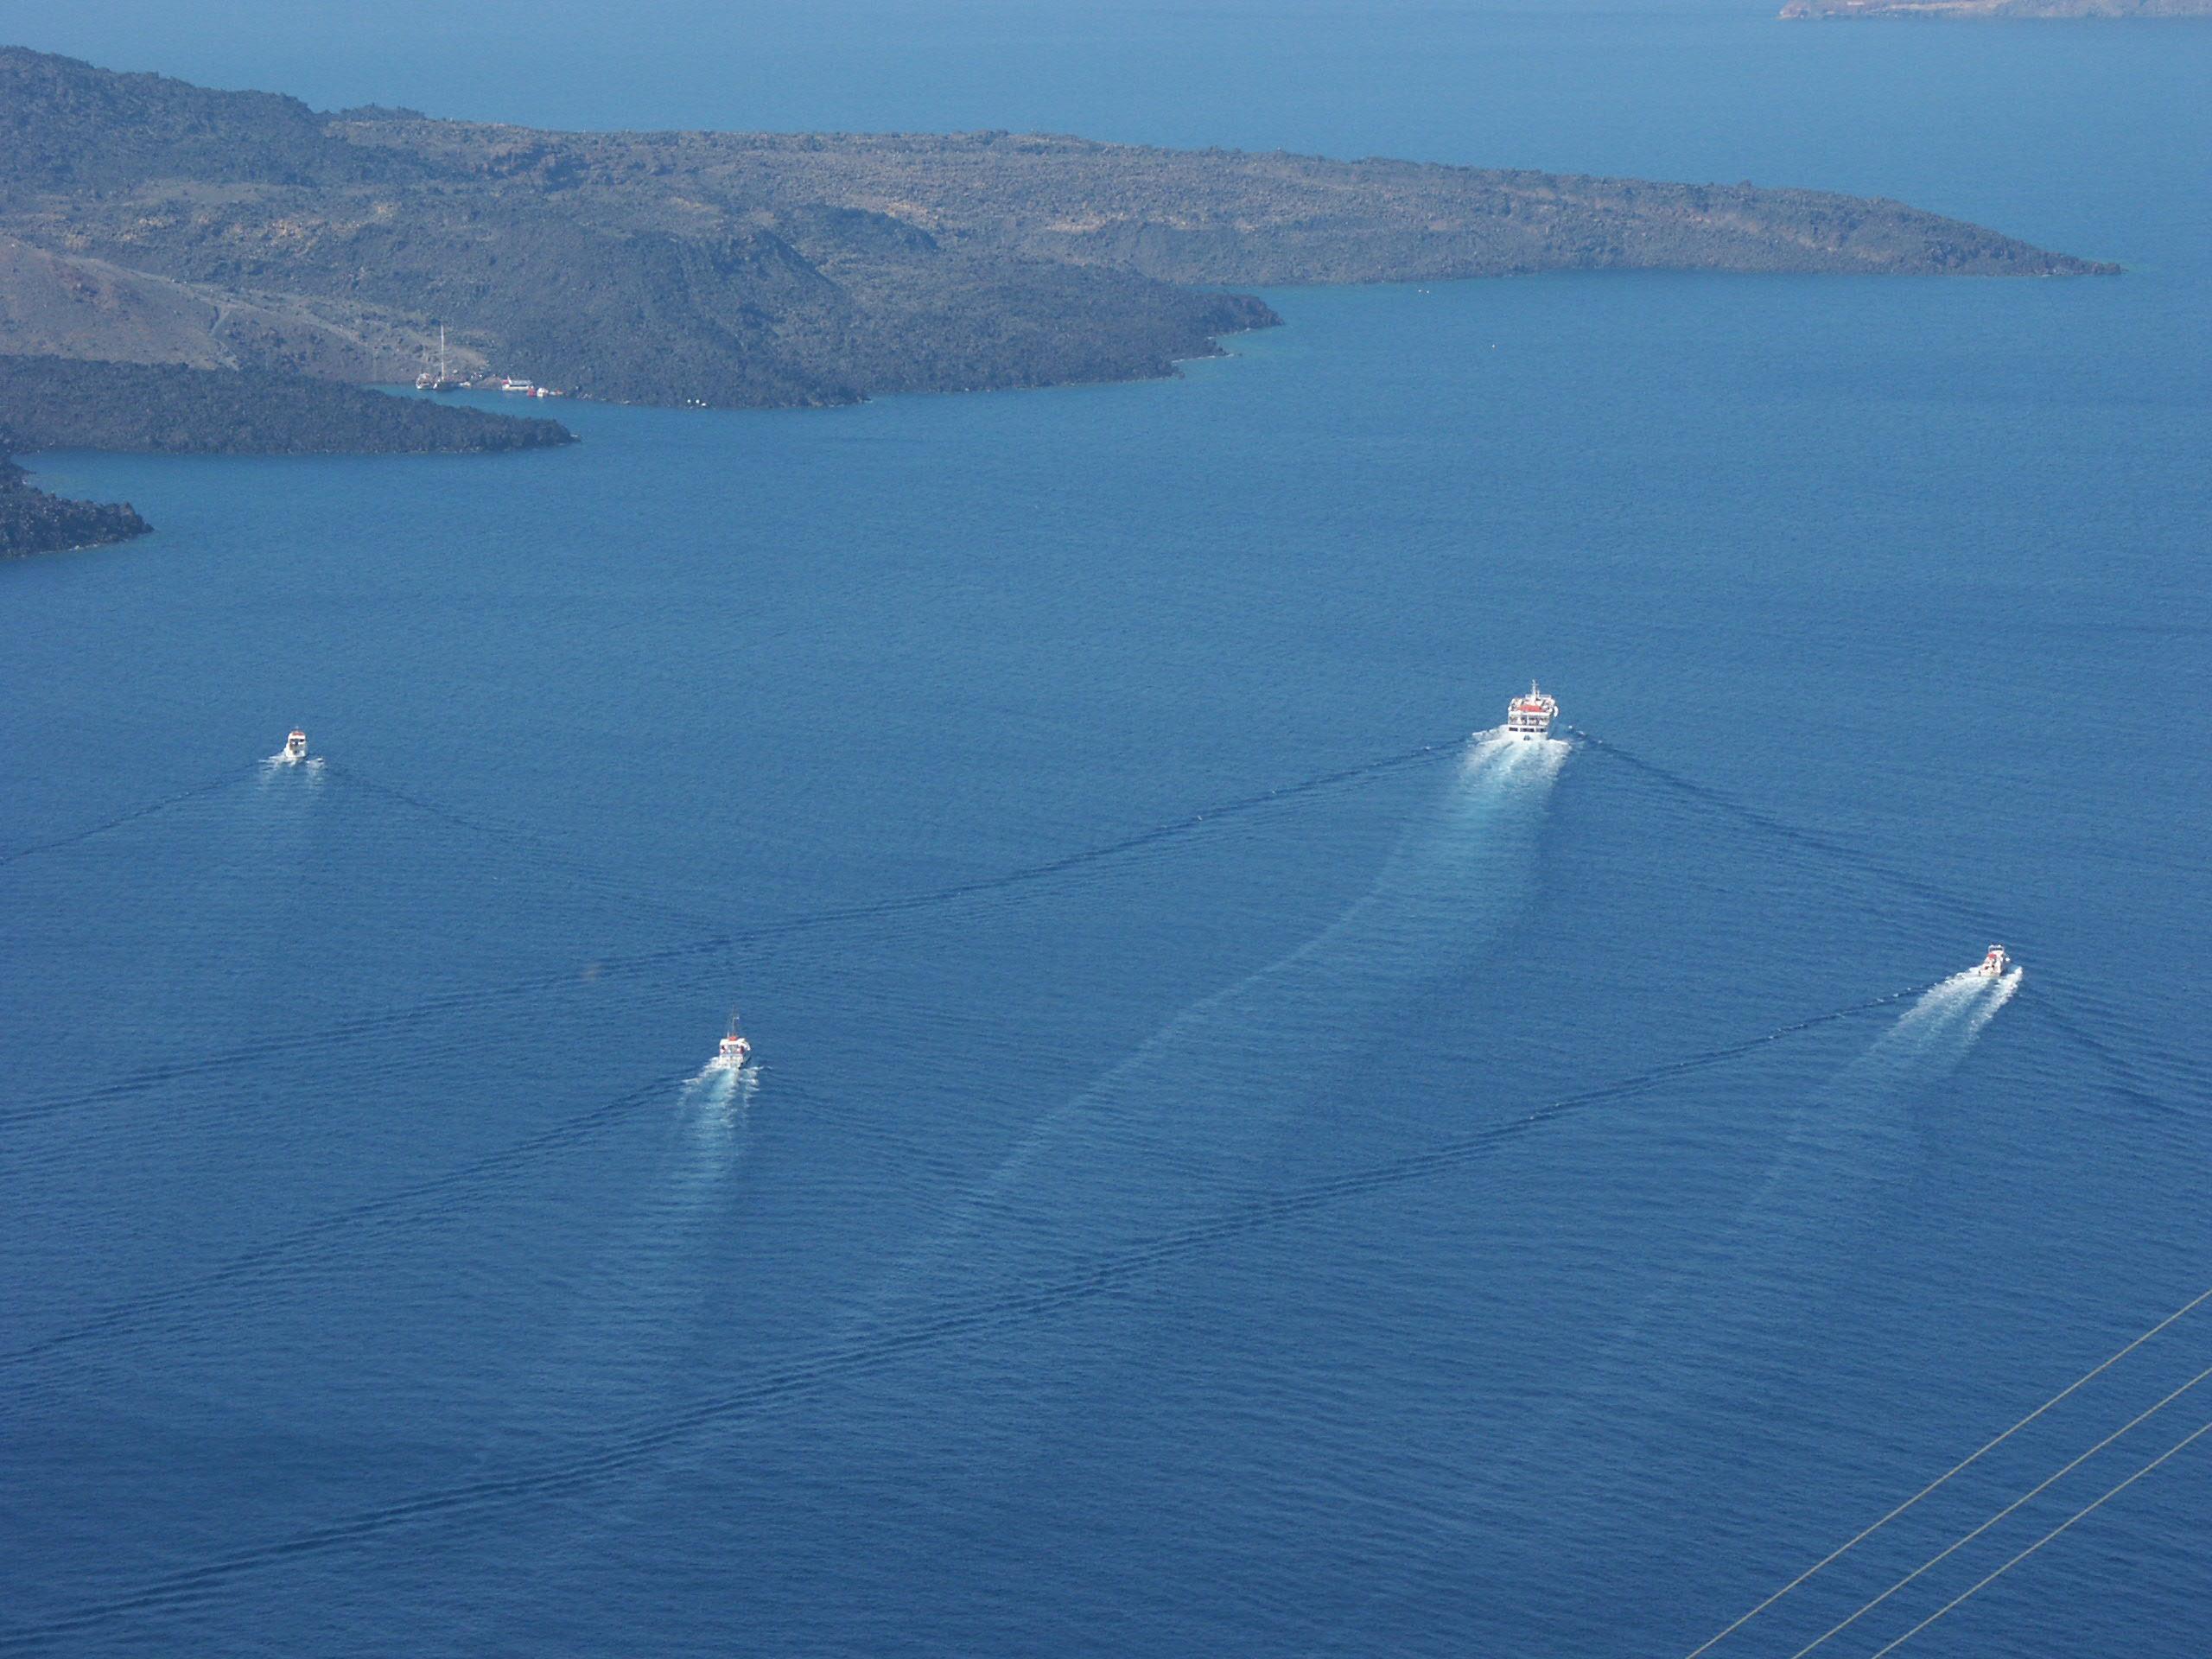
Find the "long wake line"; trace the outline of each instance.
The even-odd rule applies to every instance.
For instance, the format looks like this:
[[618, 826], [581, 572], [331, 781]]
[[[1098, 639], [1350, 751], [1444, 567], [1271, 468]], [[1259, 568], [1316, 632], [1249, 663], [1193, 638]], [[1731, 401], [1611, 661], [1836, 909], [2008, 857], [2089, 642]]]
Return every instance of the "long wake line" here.
[[[1587, 731], [1569, 726], [1578, 738], [1671, 791], [1774, 836], [1859, 869], [1986, 930], [1996, 925], [1984, 906], [1853, 845], [1810, 828], [1796, 824], [1687, 778]], [[1684, 1659], [1696, 1659], [1778, 1602], [2139, 1346], [2212, 1297], [2209, 1287], [2080, 1377], [1696, 1647]], [[1957, 1549], [1999, 1522], [2183, 1392], [2212, 1375], [2209, 1370], [2196, 1377], [1864, 1605], [1791, 1656], [1802, 1659]], [[2124, 1058], [2070, 1019], [2063, 1008], [2046, 1003], [2041, 1010], [2055, 1028], [2107, 1069], [2117, 1091], [2138, 1105], [2163, 1109], [2165, 1106]], [[1878, 1651], [1873, 1659], [1890, 1653], [2211, 1427], [2209, 1423], [2037, 1541], [1979, 1583]], [[2171, 1067], [2202, 1078], [2194, 1064], [2168, 1056]]]
[[[1670, 791], [1748, 824], [1777, 839], [1809, 849], [1882, 880], [1990, 934], [2004, 931], [1985, 906], [1929, 881], [1916, 872], [1891, 862], [1840, 838], [1787, 820], [1687, 777], [1582, 728], [1567, 727], [1579, 740]], [[2070, 1017], [2066, 1009], [2045, 997], [2037, 1001], [2039, 1016], [2113, 1075], [2115, 1090], [2136, 1105], [2156, 1110], [2170, 1109], [2127, 1060]], [[2192, 1077], [2200, 1090], [2205, 1086], [2206, 1072], [2192, 1057], [2165, 1052], [2158, 1056], [2168, 1068]], [[2085, 987], [2068, 986], [2068, 996], [2078, 1003], [2090, 1002], [2094, 994]]]
[[1734, 817], [1774, 836], [1804, 846], [1885, 880], [1987, 931], [1995, 928], [1996, 921], [1982, 906], [1926, 880], [1911, 870], [1896, 866], [1835, 837], [1782, 818], [1690, 779], [1581, 728], [1569, 727], [1579, 739], [1678, 794]]
[[[611, 958], [594, 964], [596, 978], [607, 980], [627, 977], [675, 962], [693, 960], [845, 925], [922, 911], [965, 899], [1020, 887], [1180, 836], [1208, 825], [1330, 787], [1439, 759], [1458, 751], [1457, 741], [1433, 742], [1215, 804], [1102, 844], [1043, 861], [915, 893], [837, 906], [717, 931], [692, 940]], [[201, 1056], [151, 1065], [93, 1088], [18, 1103], [0, 1113], [0, 1128], [121, 1098], [181, 1078], [216, 1073], [290, 1052], [319, 1052], [448, 1014], [473, 1011], [569, 985], [576, 979], [574, 968], [563, 968], [490, 987], [445, 993], [405, 1007], [340, 1020], [312, 1031], [281, 1035]], [[342, 775], [486, 833], [505, 833], [349, 772]], [[129, 816], [143, 816], [166, 802]], [[98, 825], [76, 837], [99, 832]]]
[[[1317, 932], [1281, 956], [1182, 1008], [1085, 1087], [1045, 1113], [989, 1176], [963, 1200], [947, 1232], [908, 1257], [893, 1279], [909, 1279], [954, 1245], [955, 1239], [1002, 1199], [1007, 1190], [1047, 1148], [1068, 1122], [1113, 1096], [1114, 1092], [1255, 988], [1274, 982], [1276, 999], [1286, 992], [1281, 976], [1326, 963], [1333, 947], [1357, 937], [1363, 918], [1384, 916], [1407, 887], [1426, 892], [1461, 926], [1481, 928], [1482, 908], [1463, 892], [1446, 898], [1437, 887], [1451, 882], [1450, 866], [1465, 861], [1468, 839], [1495, 848], [1509, 848], [1516, 837], [1505, 819], [1484, 824], [1479, 837], [1470, 836], [1471, 814], [1504, 813], [1522, 817], [1541, 804], [1571, 750], [1567, 744], [1506, 742], [1493, 734], [1478, 734], [1453, 749], [1460, 759], [1459, 775], [1439, 805], [1407, 827], [1365, 893]], [[1401, 907], [1384, 931], [1403, 931], [1413, 920]], [[1440, 935], [1425, 935], [1427, 948], [1445, 949]], [[1365, 976], [1370, 982], [1377, 970], [1370, 959]]]
[[249, 767], [235, 769], [204, 782], [62, 836], [0, 853], [0, 868], [34, 855], [73, 845], [190, 800], [216, 792], [257, 774], [263, 763], [257, 761]]
[[0, 1648], [24, 1649], [127, 1615], [186, 1604], [207, 1588], [286, 1560], [334, 1548], [420, 1520], [476, 1511], [521, 1497], [559, 1493], [632, 1467], [704, 1427], [805, 1395], [846, 1378], [882, 1370], [905, 1357], [977, 1332], [1005, 1329], [1094, 1299], [1205, 1249], [1294, 1220], [1350, 1198], [1429, 1179], [1474, 1160], [1573, 1112], [1642, 1095], [1686, 1075], [1722, 1065], [1789, 1038], [1884, 1008], [1929, 988], [1918, 985], [1801, 1020], [1760, 1036], [1704, 1052], [1559, 1099], [1516, 1118], [1428, 1149], [1237, 1205], [1211, 1220], [1143, 1239], [1052, 1280], [882, 1330], [760, 1376], [727, 1394], [697, 1402], [663, 1420], [639, 1424], [600, 1447], [537, 1469], [435, 1491], [161, 1577], [124, 1596], [0, 1636]]
[[[145, 1319], [216, 1287], [265, 1276], [295, 1264], [301, 1249], [417, 1200], [456, 1190], [563, 1145], [658, 1094], [666, 1084], [659, 1080], [534, 1133], [508, 1147], [484, 1154], [446, 1173], [311, 1221], [257, 1244], [186, 1281], [121, 1299], [67, 1326], [0, 1353], [0, 1369], [11, 1368], [79, 1343], [133, 1330]], [[1165, 841], [1207, 824], [1330, 786], [1376, 775], [1459, 751], [1457, 742], [1427, 744], [1227, 801], [1075, 854], [922, 893], [780, 920], [605, 963], [598, 976], [611, 981], [679, 961], [714, 957], [738, 944], [842, 921], [932, 906], [963, 897], [1022, 885]], [[163, 1063], [111, 1084], [67, 1096], [23, 1103], [0, 1114], [0, 1125], [19, 1122], [188, 1077], [207, 1075], [290, 1052], [327, 1050], [333, 1043], [385, 1033], [443, 1014], [480, 1008], [495, 1001], [567, 986], [575, 976], [566, 971], [539, 976], [502, 988], [448, 993], [404, 1009], [356, 1017], [305, 1033], [281, 1035], [194, 1059]], [[346, 771], [341, 777], [487, 834], [508, 834]]]
[[480, 1156], [436, 1175], [308, 1221], [245, 1249], [200, 1275], [113, 1302], [73, 1324], [0, 1354], [0, 1369], [11, 1369], [56, 1351], [131, 1327], [149, 1316], [215, 1288], [298, 1267], [308, 1246], [423, 1199], [460, 1190], [519, 1165], [531, 1157], [572, 1142], [594, 1128], [663, 1096], [679, 1080], [671, 1076], [600, 1103], [587, 1114], [553, 1124], [508, 1147]]

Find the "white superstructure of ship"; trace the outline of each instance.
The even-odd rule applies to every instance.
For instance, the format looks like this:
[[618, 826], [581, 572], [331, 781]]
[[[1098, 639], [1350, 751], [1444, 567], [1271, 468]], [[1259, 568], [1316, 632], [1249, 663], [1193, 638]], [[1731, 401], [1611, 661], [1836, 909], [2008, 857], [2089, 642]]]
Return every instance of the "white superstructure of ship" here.
[[728, 1033], [721, 1040], [715, 1064], [723, 1069], [735, 1071], [741, 1069], [749, 1058], [752, 1050], [749, 1040], [740, 1033], [736, 1014], [733, 1013]]
[[2011, 967], [2011, 959], [2002, 945], [1993, 944], [1983, 961], [1976, 970], [1980, 976], [1994, 978], [2002, 976]]
[[1517, 696], [1510, 702], [1503, 731], [1506, 736], [1515, 741], [1533, 741], [1546, 738], [1558, 714], [1558, 704], [1552, 696], [1541, 691], [1533, 679], [1529, 692], [1525, 696]]

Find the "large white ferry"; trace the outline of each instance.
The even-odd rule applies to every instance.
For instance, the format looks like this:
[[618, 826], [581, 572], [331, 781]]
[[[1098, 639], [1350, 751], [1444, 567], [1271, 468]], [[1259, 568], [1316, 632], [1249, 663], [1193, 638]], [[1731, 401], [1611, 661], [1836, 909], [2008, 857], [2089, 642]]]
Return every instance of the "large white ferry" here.
[[1516, 697], [1510, 704], [1504, 730], [1508, 738], [1522, 741], [1532, 741], [1546, 738], [1559, 711], [1556, 701], [1549, 695], [1541, 692], [1533, 679], [1529, 691], [1525, 696]]

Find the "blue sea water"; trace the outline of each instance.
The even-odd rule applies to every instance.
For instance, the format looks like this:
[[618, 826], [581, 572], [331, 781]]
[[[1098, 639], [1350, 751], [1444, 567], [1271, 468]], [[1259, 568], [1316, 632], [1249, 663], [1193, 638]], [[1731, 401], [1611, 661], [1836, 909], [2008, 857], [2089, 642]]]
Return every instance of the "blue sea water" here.
[[[35, 458], [49, 487], [134, 502], [160, 528], [142, 542], [0, 569], [0, 997], [10, 1085], [0, 1107], [0, 1647], [73, 1654], [1684, 1654], [2211, 1281], [2204, 822], [2212, 795], [2208, 582], [2208, 29], [1781, 27], [1758, 5], [1589, 10], [851, 6], [813, 14], [677, 8], [616, 37], [585, 8], [382, 9], [378, 27], [232, 4], [204, 29], [109, 0], [56, 17], [0, 7], [13, 39], [213, 81], [554, 124], [1015, 128], [1834, 187], [1890, 194], [2130, 266], [2122, 279], [2052, 283], [1605, 275], [1268, 296], [1287, 321], [1169, 382], [759, 414], [560, 406], [582, 446], [500, 459]], [[2212, 1624], [2212, 1436], [2208, 1435], [1911, 1640], [1911, 1653], [2199, 1655]], [[1788, 1656], [2212, 1361], [2212, 1306], [2163, 1332], [1712, 1651]], [[2200, 1386], [1917, 1580], [1821, 1650], [1871, 1655], [2212, 1416]], [[1570, 741], [1505, 753], [1471, 737], [1532, 675], [1560, 695]], [[1952, 979], [1996, 938], [2024, 964], [2010, 992]], [[758, 1048], [741, 1079], [706, 1067], [734, 1003]], [[266, 763], [298, 721], [320, 764]]]

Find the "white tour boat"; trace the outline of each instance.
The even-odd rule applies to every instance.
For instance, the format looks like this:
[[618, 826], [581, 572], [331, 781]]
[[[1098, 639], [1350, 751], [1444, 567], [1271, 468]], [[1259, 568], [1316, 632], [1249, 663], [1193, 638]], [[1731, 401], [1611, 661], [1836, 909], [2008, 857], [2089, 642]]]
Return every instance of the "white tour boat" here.
[[1976, 971], [1982, 976], [1993, 978], [2003, 976], [2011, 966], [2011, 960], [2002, 945], [1992, 944], [1986, 956]]
[[1558, 713], [1558, 704], [1551, 696], [1541, 692], [1533, 679], [1527, 696], [1516, 697], [1510, 703], [1504, 730], [1508, 737], [1518, 741], [1530, 741], [1546, 738]]
[[752, 1052], [749, 1040], [739, 1033], [737, 1019], [734, 1013], [728, 1033], [721, 1041], [716, 1063], [726, 1069], [734, 1071], [742, 1068]]
[[283, 759], [289, 762], [303, 761], [308, 756], [308, 737], [303, 729], [296, 728], [289, 732], [284, 745]]

